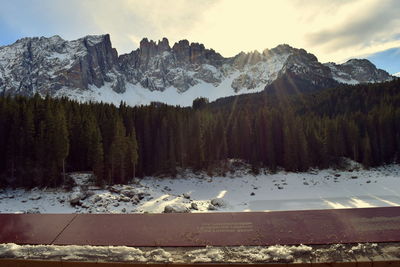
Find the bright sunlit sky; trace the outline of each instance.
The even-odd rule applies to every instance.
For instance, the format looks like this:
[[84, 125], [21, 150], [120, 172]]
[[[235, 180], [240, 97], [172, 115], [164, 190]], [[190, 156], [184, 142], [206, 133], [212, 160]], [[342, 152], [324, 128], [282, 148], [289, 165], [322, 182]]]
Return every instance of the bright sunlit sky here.
[[145, 36], [156, 41], [167, 36], [171, 45], [178, 40], [187, 39], [192, 42], [201, 42], [225, 56], [232, 56], [242, 51], [262, 50], [284, 43], [303, 48], [317, 56], [320, 61], [325, 62], [329, 61], [340, 62], [353, 57], [369, 57], [374, 63], [392, 73], [400, 72], [400, 0], [240, 0], [67, 0], [63, 1], [59, 0], [0, 0], [0, 45], [10, 44], [22, 37], [59, 35], [67, 40], [76, 39], [89, 34], [97, 34], [110, 33], [112, 42], [120, 54], [129, 52], [137, 48], [141, 39]]

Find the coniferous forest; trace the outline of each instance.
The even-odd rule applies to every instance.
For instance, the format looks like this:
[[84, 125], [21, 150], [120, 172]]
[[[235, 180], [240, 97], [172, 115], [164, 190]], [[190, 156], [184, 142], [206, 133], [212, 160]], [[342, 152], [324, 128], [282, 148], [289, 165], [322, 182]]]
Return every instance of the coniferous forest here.
[[102, 103], [80, 103], [65, 99], [42, 98], [37, 95], [31, 98], [6, 96], [0, 97], [0, 186], [8, 185], [29, 187], [38, 186], [58, 186], [64, 182], [64, 173], [75, 171], [93, 171], [99, 184], [125, 183], [132, 177], [150, 175], [175, 175], [178, 167], [209, 171], [222, 168], [227, 159], [234, 158], [250, 163], [256, 173], [259, 168], [267, 168], [273, 171], [280, 167], [290, 171], [304, 171], [311, 167], [326, 168], [344, 156], [361, 163], [367, 168], [400, 160], [400, 80], [385, 83], [338, 87], [310, 94], [287, 95], [261, 93], [228, 98], [209, 103], [204, 99], [197, 99], [190, 108], [175, 107], [157, 103], [148, 106], [128, 107], [122, 103], [119, 107]]

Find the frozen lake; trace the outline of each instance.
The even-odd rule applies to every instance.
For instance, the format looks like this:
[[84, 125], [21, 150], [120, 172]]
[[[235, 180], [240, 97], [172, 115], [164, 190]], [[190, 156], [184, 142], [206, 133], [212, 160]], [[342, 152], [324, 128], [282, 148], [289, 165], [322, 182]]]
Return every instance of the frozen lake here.
[[[204, 174], [195, 174], [187, 172], [175, 178], [166, 178], [146, 177], [126, 186], [118, 186], [114, 189], [91, 189], [86, 198], [80, 201], [79, 205], [73, 206], [69, 203], [72, 193], [57, 189], [36, 189], [27, 191], [23, 189], [13, 189], [0, 190], [0, 213], [38, 212], [46, 213], [160, 213], [164, 211], [165, 206], [179, 206], [191, 212], [224, 212], [324, 209], [400, 206], [400, 165], [388, 165], [382, 167], [366, 170], [362, 169], [347, 171], [340, 171], [331, 169], [310, 171], [301, 173], [289, 173], [282, 171], [274, 174], [266, 173], [254, 176], [245, 170], [240, 170], [233, 174], [229, 174], [224, 177], [210, 177]], [[221, 205], [211, 206], [211, 199], [220, 199]], [[143, 194], [140, 200], [134, 195]]]

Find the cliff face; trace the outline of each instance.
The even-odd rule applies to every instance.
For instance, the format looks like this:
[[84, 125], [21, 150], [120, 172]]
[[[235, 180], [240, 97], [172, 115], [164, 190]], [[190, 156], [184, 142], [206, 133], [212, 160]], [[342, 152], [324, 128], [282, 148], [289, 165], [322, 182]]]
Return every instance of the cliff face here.
[[85, 93], [89, 92], [101, 95], [103, 88], [109, 88], [119, 94], [123, 94], [127, 87], [162, 92], [171, 88], [179, 93], [190, 92], [191, 88], [205, 88], [216, 95], [223, 90], [222, 96], [244, 92], [253, 92], [262, 90], [279, 80], [302, 81], [309, 90], [329, 87], [341, 82], [351, 84], [388, 81], [394, 78], [386, 72], [378, 69], [368, 60], [350, 60], [343, 64], [327, 63], [322, 65], [316, 57], [302, 49], [298, 49], [285, 45], [280, 45], [275, 48], [261, 52], [241, 53], [231, 58], [225, 58], [213, 50], [205, 48], [203, 44], [182, 40], [171, 46], [166, 38], [156, 42], [145, 38], [140, 43], [140, 47], [131, 53], [118, 56], [117, 51], [112, 46], [109, 34], [97, 36], [87, 36], [77, 40], [67, 41], [58, 36], [34, 38], [24, 38], [11, 45], [0, 47], [0, 90], [6, 94], [14, 95], [19, 94], [30, 96], [37, 92], [42, 95], [69, 96], [71, 91]]
[[0, 48], [0, 78], [3, 91], [12, 94], [18, 94], [31, 95], [37, 92], [52, 95], [62, 88], [75, 88], [84, 90], [89, 88], [89, 85], [102, 86], [108, 81], [112, 81], [112, 75], [118, 59], [117, 51], [112, 47], [109, 34], [100, 36], [89, 36], [73, 41], [66, 41], [58, 36], [54, 36], [50, 38], [25, 38], [18, 41], [12, 45]]
[[339, 82], [351, 84], [366, 83], [372, 83], [379, 82], [391, 79], [391, 77], [386, 71], [379, 69], [367, 59], [351, 59], [346, 62], [342, 64], [328, 63], [324, 64], [331, 69], [333, 77]]
[[213, 50], [205, 49], [204, 45], [196, 43], [189, 43], [186, 39], [175, 43], [171, 49], [168, 39], [164, 38], [156, 44], [154, 41], [148, 41], [146, 37], [140, 43], [140, 47], [136, 50], [127, 55], [120, 56], [119, 61], [119, 68], [129, 82], [134, 84], [138, 83], [142, 86], [152, 91], [157, 90], [162, 91], [169, 87], [173, 87], [182, 92], [187, 90], [199, 82], [199, 80], [211, 83], [222, 81], [211, 73], [207, 66], [220, 67], [225, 60], [222, 56]]

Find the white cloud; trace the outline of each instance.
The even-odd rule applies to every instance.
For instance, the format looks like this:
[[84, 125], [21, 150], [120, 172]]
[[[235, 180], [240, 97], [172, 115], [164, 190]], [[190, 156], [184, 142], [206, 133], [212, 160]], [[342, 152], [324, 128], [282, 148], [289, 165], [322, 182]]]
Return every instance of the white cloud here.
[[274, 2], [259, 0], [239, 1], [223, 0], [212, 10], [205, 15], [205, 20], [202, 28], [193, 29], [192, 35], [197, 39], [201, 39], [226, 55], [233, 55], [242, 50], [247, 51], [256, 49], [260, 50], [273, 47], [281, 43], [287, 43], [296, 47], [301, 47], [317, 55], [321, 61], [341, 61], [352, 57], [363, 56], [390, 48], [400, 46], [400, 1], [394, 0], [356, 0], [352, 1], [342, 0], [283, 0]]
[[38, 3], [27, 0], [15, 2], [0, 0], [2, 8], [0, 12], [1, 19], [25, 36], [58, 34], [68, 39], [73, 39], [89, 34], [110, 33], [113, 44], [120, 53], [126, 53], [138, 47], [140, 40], [144, 37], [155, 40], [167, 37], [171, 43], [183, 39], [204, 43], [206, 47], [211, 47], [225, 56], [232, 56], [241, 51], [262, 50], [284, 43], [303, 48], [314, 54], [322, 61], [341, 61], [351, 57], [363, 56], [400, 45], [400, 0], [284, 0], [276, 1], [254, 0], [123, 0], [116, 1], [100, 0], [71, 0], [67, 1], [53, 0], [42, 0]]
[[365, 0], [361, 1], [354, 1], [352, 6], [346, 5], [344, 9], [340, 19], [334, 20], [328, 26], [308, 34], [307, 35], [307, 44], [320, 50], [322, 54], [326, 54], [333, 58], [363, 56], [380, 51], [395, 47], [400, 45], [400, 39], [398, 35], [400, 32], [400, 2], [391, 0], [378, 1], [376, 0]]
[[173, 41], [177, 41], [188, 37], [188, 34], [202, 19], [203, 14], [214, 5], [218, 2], [210, 0], [197, 1], [175, 0], [148, 0], [144, 1], [136, 0], [121, 0], [117, 2], [105, 0], [97, 0], [94, 5], [94, 1], [83, 1], [81, 5], [92, 18], [94, 24], [103, 32], [110, 33], [113, 42], [120, 52], [128, 52], [139, 45], [140, 40], [145, 37], [150, 39], [159, 40], [166, 37]]

